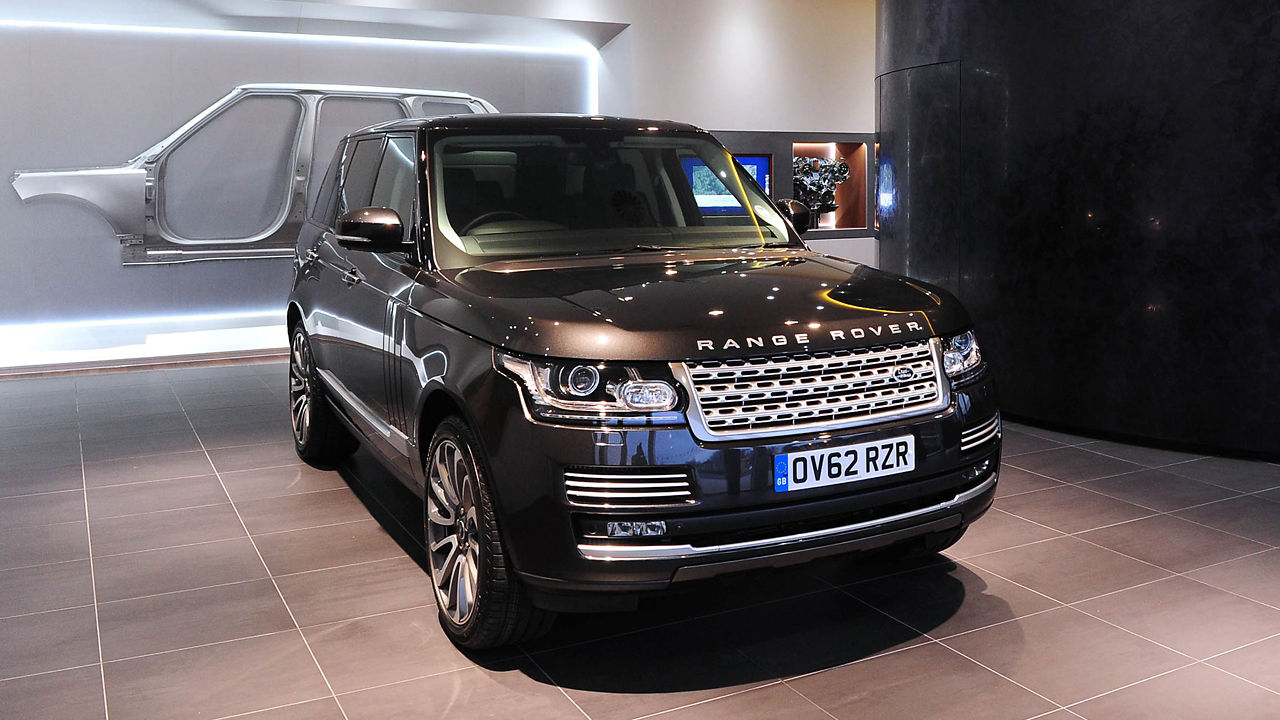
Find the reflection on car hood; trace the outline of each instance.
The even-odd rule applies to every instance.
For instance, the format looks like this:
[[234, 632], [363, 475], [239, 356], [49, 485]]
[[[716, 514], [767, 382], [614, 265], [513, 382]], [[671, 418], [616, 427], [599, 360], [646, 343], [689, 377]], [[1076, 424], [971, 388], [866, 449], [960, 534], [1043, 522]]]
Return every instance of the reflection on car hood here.
[[438, 288], [444, 297], [430, 304], [429, 313], [454, 326], [505, 349], [524, 354], [607, 360], [676, 360], [717, 357], [741, 357], [882, 344], [957, 332], [971, 322], [956, 300], [939, 288], [860, 265], [793, 248], [773, 250], [688, 251], [499, 262], [445, 273], [448, 282]]

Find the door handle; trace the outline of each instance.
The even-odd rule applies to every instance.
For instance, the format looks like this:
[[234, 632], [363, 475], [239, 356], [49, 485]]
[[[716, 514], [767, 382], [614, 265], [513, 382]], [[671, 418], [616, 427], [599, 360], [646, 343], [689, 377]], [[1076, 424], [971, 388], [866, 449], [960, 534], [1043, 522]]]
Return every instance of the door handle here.
[[363, 281], [363, 279], [356, 268], [350, 268], [344, 272], [343, 277], [344, 282], [349, 286], [353, 286]]

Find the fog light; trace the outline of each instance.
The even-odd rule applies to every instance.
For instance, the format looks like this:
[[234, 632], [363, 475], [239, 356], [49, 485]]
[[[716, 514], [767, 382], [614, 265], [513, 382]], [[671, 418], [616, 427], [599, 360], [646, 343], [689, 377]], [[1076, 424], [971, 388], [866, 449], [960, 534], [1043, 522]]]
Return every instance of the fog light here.
[[666, 531], [665, 521], [611, 521], [606, 524], [608, 537], [627, 537], [660, 536], [665, 535]]
[[661, 381], [647, 381], [633, 380], [622, 384], [619, 394], [624, 404], [631, 410], [651, 412], [669, 410], [675, 407], [677, 400], [676, 390], [669, 384]]
[[976, 480], [989, 474], [992, 466], [992, 460], [988, 458], [969, 468], [965, 472], [965, 479], [968, 481]]

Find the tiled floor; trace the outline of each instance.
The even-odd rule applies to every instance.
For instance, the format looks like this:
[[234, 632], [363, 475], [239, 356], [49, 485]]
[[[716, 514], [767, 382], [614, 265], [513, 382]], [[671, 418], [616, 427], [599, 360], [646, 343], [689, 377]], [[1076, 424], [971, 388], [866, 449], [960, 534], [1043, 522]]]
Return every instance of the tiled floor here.
[[1006, 459], [996, 506], [953, 550], [907, 568], [841, 559], [782, 571], [725, 577], [644, 602], [639, 613], [564, 617], [550, 636], [507, 652], [463, 654], [444, 640], [411, 532], [419, 520], [412, 498], [362, 452], [337, 473], [299, 465], [290, 446], [282, 363], [256, 363], [0, 382], [0, 718], [49, 718], [195, 718], [316, 719], [339, 718], [841, 718], [1276, 718], [1280, 708], [1280, 466], [1183, 454], [1096, 441], [1009, 424], [1005, 437]]

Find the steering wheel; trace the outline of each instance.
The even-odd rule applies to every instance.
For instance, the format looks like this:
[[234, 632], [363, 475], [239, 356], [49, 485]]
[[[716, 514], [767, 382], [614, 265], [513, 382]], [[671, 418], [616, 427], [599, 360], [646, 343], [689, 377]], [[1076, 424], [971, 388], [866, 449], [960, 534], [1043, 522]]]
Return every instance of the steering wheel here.
[[502, 219], [526, 220], [528, 218], [521, 213], [509, 210], [496, 210], [483, 213], [472, 220], [460, 231], [459, 235], [467, 235], [474, 229], [479, 226]]

